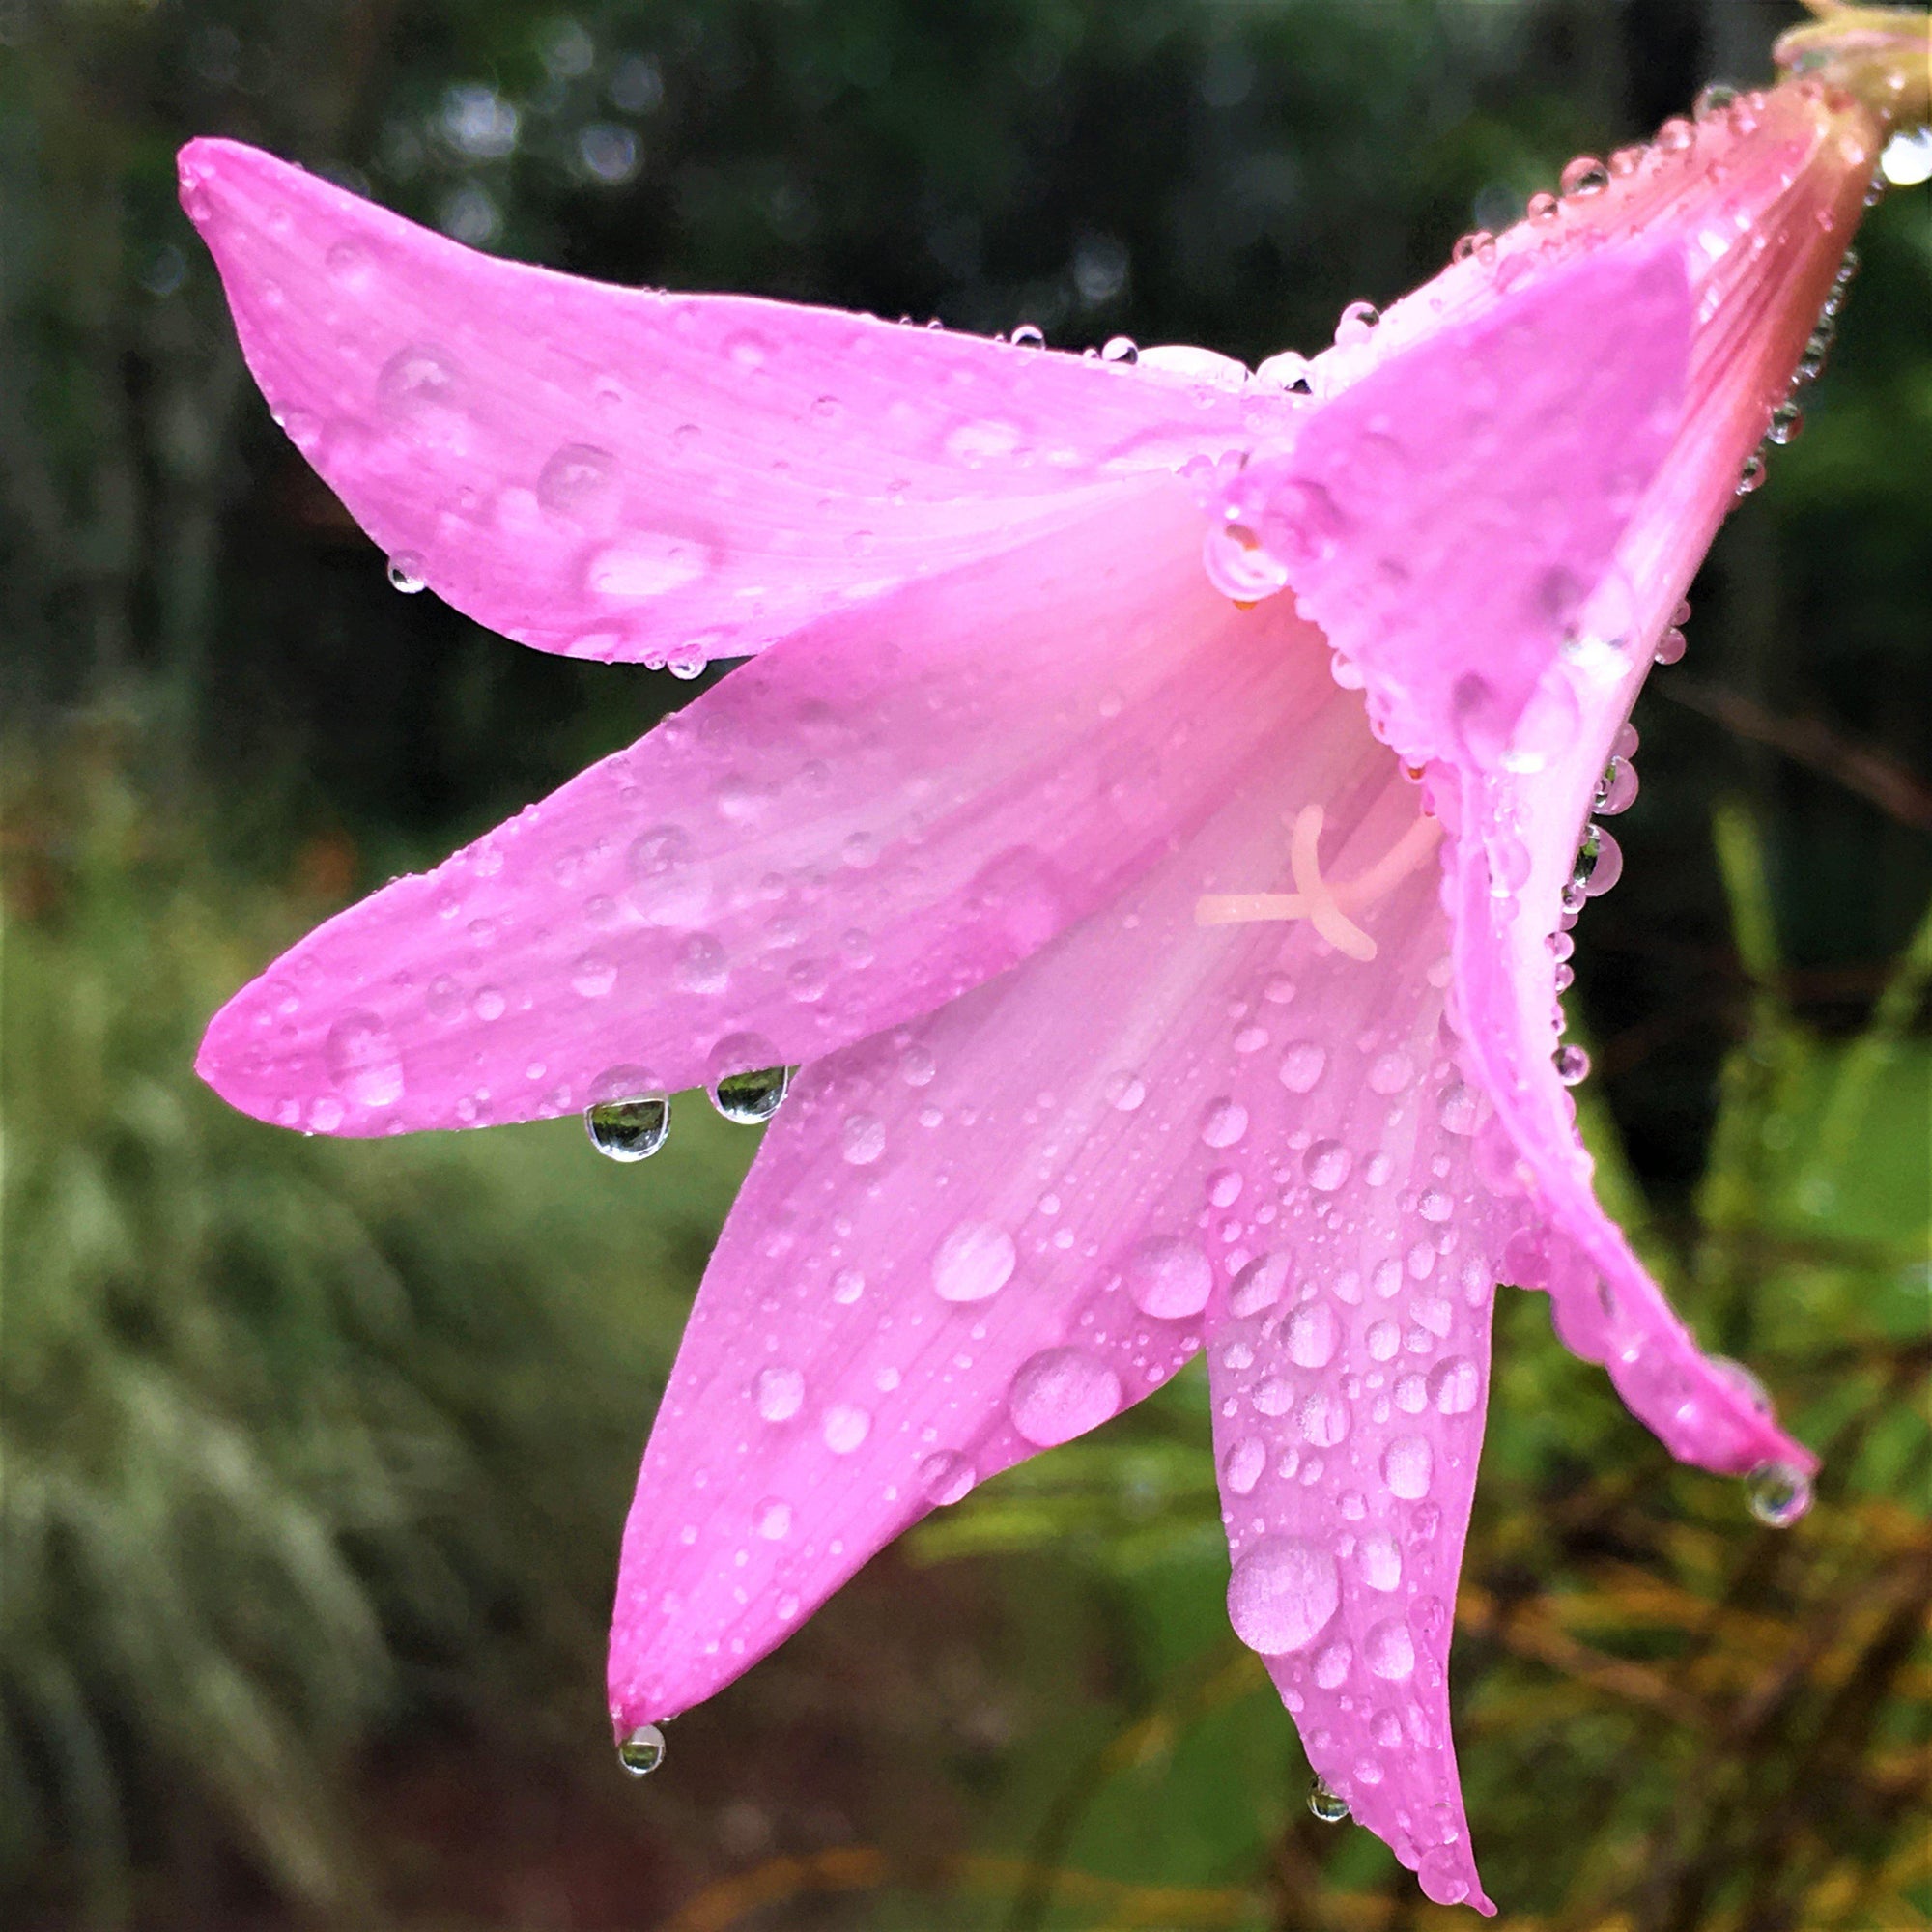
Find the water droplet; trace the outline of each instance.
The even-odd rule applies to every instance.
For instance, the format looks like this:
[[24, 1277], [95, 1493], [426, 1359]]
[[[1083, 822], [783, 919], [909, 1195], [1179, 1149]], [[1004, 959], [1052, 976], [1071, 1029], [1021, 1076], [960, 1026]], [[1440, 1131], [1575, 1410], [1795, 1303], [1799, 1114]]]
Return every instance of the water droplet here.
[[1623, 861], [1620, 845], [1607, 830], [1592, 822], [1587, 825], [1573, 867], [1571, 884], [1586, 897], [1598, 897], [1611, 890], [1622, 876]]
[[1139, 354], [1137, 345], [1129, 336], [1118, 335], [1107, 340], [1100, 350], [1101, 358], [1106, 362], [1131, 365], [1138, 361]]
[[663, 1763], [666, 1752], [666, 1737], [662, 1729], [654, 1724], [643, 1724], [632, 1729], [620, 1742], [617, 1748], [619, 1763], [625, 1772], [634, 1777], [641, 1777], [655, 1771]]
[[1121, 1381], [1112, 1369], [1079, 1349], [1066, 1347], [1044, 1350], [1031, 1357], [1015, 1375], [1009, 1396], [1009, 1412], [1015, 1431], [1036, 1447], [1052, 1447], [1070, 1440], [1104, 1422], [1117, 1412], [1122, 1399]]
[[1221, 1468], [1222, 1486], [1235, 1495], [1246, 1496], [1253, 1491], [1265, 1467], [1267, 1457], [1266, 1445], [1259, 1436], [1242, 1436], [1233, 1444], [1223, 1459]]
[[1593, 802], [1593, 811], [1604, 816], [1617, 815], [1628, 810], [1637, 796], [1638, 781], [1634, 766], [1625, 756], [1612, 756], [1598, 783]]
[[1293, 1094], [1308, 1094], [1319, 1083], [1326, 1067], [1327, 1058], [1325, 1049], [1317, 1042], [1303, 1040], [1291, 1044], [1286, 1050], [1279, 1070], [1279, 1077], [1284, 1087]]
[[1752, 1515], [1761, 1522], [1776, 1528], [1789, 1528], [1809, 1511], [1813, 1497], [1809, 1479], [1797, 1467], [1777, 1462], [1765, 1462], [1754, 1467], [1747, 1478], [1747, 1498]]
[[1348, 1821], [1350, 1816], [1349, 1804], [1328, 1785], [1324, 1779], [1318, 1776], [1312, 1781], [1307, 1799], [1307, 1808], [1315, 1818], [1325, 1824], [1336, 1824]]
[[753, 1384], [753, 1399], [758, 1413], [763, 1420], [774, 1424], [789, 1420], [797, 1414], [803, 1404], [805, 1391], [804, 1378], [798, 1370], [769, 1367], [759, 1372]]
[[1486, 246], [1493, 255], [1493, 238], [1488, 230], [1475, 230], [1460, 236], [1452, 248], [1452, 261], [1460, 263], [1474, 257], [1482, 257]]
[[1326, 1449], [1338, 1446], [1348, 1435], [1350, 1424], [1348, 1409], [1338, 1396], [1326, 1389], [1318, 1389], [1304, 1400], [1298, 1413], [1297, 1421], [1303, 1438], [1316, 1448]]
[[1761, 454], [1754, 452], [1746, 461], [1734, 492], [1739, 497], [1754, 493], [1762, 484], [1767, 469]]
[[1129, 1295], [1142, 1312], [1157, 1319], [1176, 1320], [1198, 1314], [1207, 1303], [1213, 1280], [1210, 1264], [1199, 1248], [1179, 1237], [1157, 1236], [1143, 1240], [1130, 1256], [1124, 1272]]
[[855, 1112], [844, 1119], [841, 1130], [841, 1155], [852, 1166], [867, 1166], [876, 1163], [884, 1153], [887, 1138], [885, 1126], [879, 1117], [870, 1113]]
[[1481, 1375], [1475, 1363], [1467, 1357], [1450, 1356], [1437, 1363], [1430, 1372], [1428, 1378], [1429, 1398], [1437, 1411], [1444, 1415], [1458, 1415], [1471, 1412], [1481, 1398]]
[[1014, 346], [1029, 349], [1044, 348], [1045, 336], [1043, 330], [1036, 325], [1023, 322], [1012, 330], [1011, 340]]
[[1406, 1622], [1399, 1618], [1390, 1618], [1372, 1627], [1364, 1639], [1364, 1661], [1373, 1675], [1388, 1681], [1403, 1681], [1412, 1675], [1416, 1662], [1412, 1636]]
[[1347, 305], [1341, 313], [1333, 337], [1336, 346], [1343, 347], [1367, 341], [1381, 320], [1380, 312], [1375, 305], [1365, 300], [1356, 300]]
[[842, 1268], [832, 1276], [831, 1288], [833, 1300], [839, 1305], [848, 1306], [859, 1300], [865, 1290], [865, 1275], [858, 1269]]
[[1427, 1438], [1415, 1434], [1396, 1437], [1385, 1450], [1381, 1464], [1383, 1477], [1392, 1494], [1404, 1500], [1418, 1500], [1428, 1493], [1433, 1476], [1433, 1451]]
[[1743, 1363], [1724, 1356], [1712, 1356], [1709, 1365], [1719, 1377], [1741, 1394], [1756, 1413], [1762, 1416], [1771, 1416], [1775, 1406], [1769, 1392], [1760, 1378]]
[[1559, 213], [1560, 204], [1556, 195], [1545, 191], [1530, 195], [1526, 211], [1527, 216], [1531, 221], [1541, 224], [1547, 224], [1553, 221]]
[[942, 1299], [956, 1303], [980, 1301], [996, 1293], [1010, 1278], [1016, 1265], [1016, 1248], [1009, 1232], [991, 1223], [968, 1221], [954, 1226], [941, 1241], [930, 1267], [933, 1287]]
[[822, 1438], [827, 1448], [836, 1455], [848, 1455], [857, 1450], [868, 1436], [872, 1419], [868, 1411], [854, 1405], [835, 1405], [826, 1411], [822, 1426]]
[[1422, 1857], [1417, 1866], [1418, 1883], [1425, 1895], [1434, 1903], [1447, 1906], [1460, 1905], [1469, 1897], [1470, 1887], [1462, 1870], [1462, 1857], [1454, 1847], [1445, 1845], [1433, 1848]]
[[1339, 1325], [1332, 1306], [1324, 1300], [1301, 1304], [1291, 1314], [1286, 1332], [1289, 1358], [1298, 1366], [1309, 1369], [1322, 1369], [1333, 1357], [1339, 1339]]
[[1674, 665], [1682, 660], [1687, 650], [1687, 639], [1683, 631], [1673, 625], [1662, 634], [1655, 651], [1655, 663], [1663, 666]]
[[1795, 440], [1802, 432], [1804, 418], [1802, 410], [1797, 404], [1787, 401], [1773, 411], [1765, 440], [1776, 446], [1786, 446]]
[[1692, 118], [1700, 124], [1712, 121], [1731, 108], [1738, 99], [1738, 90], [1733, 86], [1723, 83], [1712, 82], [1703, 87], [1695, 97], [1692, 106]]
[[1230, 1312], [1237, 1319], [1244, 1320], [1279, 1302], [1287, 1283], [1293, 1258], [1285, 1251], [1274, 1249], [1247, 1264], [1236, 1276], [1231, 1288], [1229, 1300]]
[[1578, 156], [1564, 168], [1560, 180], [1561, 192], [1567, 197], [1585, 197], [1601, 193], [1609, 186], [1611, 173], [1602, 160], [1592, 156]]
[[1331, 1138], [1313, 1142], [1303, 1156], [1303, 1170], [1311, 1187], [1321, 1192], [1331, 1193], [1345, 1185], [1352, 1167], [1352, 1155], [1345, 1146]]
[[628, 1097], [593, 1102], [584, 1115], [587, 1135], [600, 1153], [619, 1162], [635, 1162], [653, 1156], [665, 1146], [668, 1132], [670, 1104], [668, 1096], [661, 1093], [640, 1093]]
[[791, 1066], [781, 1065], [727, 1074], [718, 1079], [709, 1091], [713, 1105], [724, 1119], [738, 1124], [756, 1125], [770, 1121], [787, 1094], [793, 1072]]
[[1385, 1533], [1377, 1533], [1362, 1539], [1357, 1552], [1364, 1582], [1371, 1588], [1383, 1593], [1392, 1592], [1400, 1586], [1403, 1567], [1400, 1548], [1395, 1538]]
[[406, 595], [418, 594], [426, 588], [426, 581], [422, 573], [424, 566], [422, 558], [414, 552], [402, 552], [389, 558], [386, 565], [387, 580], [392, 588]]
[[964, 1455], [943, 1450], [927, 1457], [919, 1463], [918, 1475], [924, 1494], [934, 1505], [943, 1506], [957, 1503], [976, 1486], [977, 1472], [972, 1463]]
[[1210, 1102], [1205, 1113], [1201, 1129], [1201, 1139], [1208, 1147], [1219, 1150], [1234, 1146], [1246, 1134], [1249, 1119], [1247, 1110], [1239, 1101], [1223, 1097]]
[[617, 967], [607, 955], [593, 951], [581, 955], [572, 970], [571, 986], [582, 998], [598, 998], [608, 996], [614, 986], [617, 976]]
[[537, 478], [536, 495], [539, 504], [548, 511], [587, 528], [599, 526], [614, 520], [618, 497], [616, 458], [610, 451], [587, 443], [575, 442], [562, 445], [547, 459]]
[[789, 1534], [793, 1520], [793, 1513], [790, 1505], [780, 1499], [768, 1498], [758, 1506], [754, 1516], [754, 1527], [761, 1538], [768, 1541], [781, 1541]]
[[403, 1070], [394, 1040], [379, 1016], [372, 1011], [358, 1010], [341, 1016], [329, 1027], [324, 1042], [324, 1060], [330, 1079], [353, 1103], [367, 1107], [384, 1107], [394, 1104], [403, 1094]]
[[1327, 1550], [1302, 1538], [1283, 1536], [1264, 1539], [1252, 1547], [1234, 1567], [1228, 1590], [1228, 1615], [1239, 1639], [1263, 1656], [1280, 1656], [1305, 1648], [1330, 1623], [1340, 1603], [1340, 1579], [1335, 1560]]
[[1144, 1083], [1136, 1076], [1125, 1073], [1118, 1073], [1109, 1077], [1102, 1089], [1103, 1096], [1112, 1107], [1121, 1112], [1134, 1112], [1144, 1103], [1147, 1090]]
[[685, 939], [674, 960], [672, 978], [680, 990], [697, 995], [722, 992], [728, 981], [729, 970], [724, 948], [714, 935], [703, 932], [693, 932]]
[[1204, 540], [1203, 562], [1209, 581], [1223, 595], [1238, 603], [1252, 603], [1274, 595], [1288, 582], [1288, 573], [1250, 526], [1233, 518], [1210, 526]]

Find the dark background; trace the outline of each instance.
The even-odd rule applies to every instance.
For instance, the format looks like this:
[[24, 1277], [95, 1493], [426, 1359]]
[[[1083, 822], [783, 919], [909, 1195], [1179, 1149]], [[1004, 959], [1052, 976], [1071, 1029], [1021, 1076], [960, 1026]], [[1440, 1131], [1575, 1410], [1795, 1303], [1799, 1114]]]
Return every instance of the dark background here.
[[[1378, 1846], [1307, 1820], [1293, 1730], [1219, 1622], [1223, 1567], [1198, 1387], [1009, 1479], [877, 1566], [785, 1651], [678, 1727], [667, 1771], [632, 1789], [606, 1756], [599, 1633], [634, 1457], [748, 1138], [683, 1108], [672, 1151], [645, 1171], [607, 1172], [569, 1122], [405, 1148], [307, 1145], [231, 1118], [186, 1072], [205, 1015], [282, 944], [392, 872], [432, 860], [645, 728], [691, 687], [523, 651], [385, 581], [383, 560], [275, 429], [242, 369], [213, 272], [174, 201], [174, 149], [197, 132], [252, 139], [479, 245], [610, 280], [792, 297], [1085, 346], [1118, 333], [1261, 355], [1323, 344], [1348, 300], [1385, 301], [1436, 270], [1463, 230], [1506, 225], [1572, 156], [1640, 138], [1713, 77], [1759, 82], [1791, 7], [1741, 0], [727, 0], [581, 6], [0, 0], [0, 823], [6, 869], [0, 1879], [22, 1925], [1432, 1925]], [[1932, 873], [1932, 228], [1918, 188], [1874, 210], [1832, 369], [1806, 399], [1807, 430], [1728, 524], [1694, 593], [1689, 657], [1646, 691], [1625, 880], [1581, 929], [1574, 1008], [1597, 1051], [1586, 1114], [1614, 1201], [1708, 1340], [1749, 1358], [1833, 1461], [1819, 1510], [1785, 1537], [1756, 1530], [1728, 1486], [1679, 1474], [1512, 1296], [1457, 1656], [1470, 1805], [1492, 1889], [1524, 1927], [1893, 1927], [1932, 1914], [1910, 1808], [1927, 1775], [1925, 1429], [1927, 901]]]

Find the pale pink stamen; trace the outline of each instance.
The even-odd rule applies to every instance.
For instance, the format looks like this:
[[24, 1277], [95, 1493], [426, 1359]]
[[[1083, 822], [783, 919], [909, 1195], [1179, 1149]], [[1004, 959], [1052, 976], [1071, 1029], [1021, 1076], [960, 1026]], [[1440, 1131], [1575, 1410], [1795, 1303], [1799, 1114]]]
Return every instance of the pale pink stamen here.
[[1318, 848], [1324, 816], [1322, 806], [1312, 803], [1297, 813], [1292, 830], [1291, 865], [1297, 891], [1292, 894], [1206, 895], [1196, 902], [1196, 923], [1205, 925], [1309, 919], [1318, 934], [1346, 956], [1367, 963], [1377, 956], [1376, 941], [1347, 916], [1374, 904], [1432, 855], [1443, 834], [1437, 820], [1422, 814], [1385, 855], [1353, 880], [1331, 884], [1321, 876]]

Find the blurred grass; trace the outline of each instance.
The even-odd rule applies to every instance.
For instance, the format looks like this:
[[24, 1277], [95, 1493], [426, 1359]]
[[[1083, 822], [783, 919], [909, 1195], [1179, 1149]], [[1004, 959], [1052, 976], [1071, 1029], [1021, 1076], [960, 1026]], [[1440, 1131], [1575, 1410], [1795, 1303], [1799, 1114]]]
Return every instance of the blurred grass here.
[[573, 1751], [597, 1736], [601, 1603], [633, 1465], [696, 1270], [734, 1178], [718, 1122], [680, 1122], [696, 1152], [653, 1202], [590, 1157], [573, 1122], [512, 1137], [433, 1137], [373, 1151], [263, 1131], [201, 1090], [190, 1072], [199, 1022], [252, 967], [329, 907], [216, 877], [193, 811], [136, 789], [113, 732], [54, 761], [10, 746], [5, 811], [3, 1355], [5, 1597], [0, 1605], [0, 1853], [13, 1868], [52, 1856], [95, 1920], [128, 1913], [128, 1872], [153, 1859], [174, 1825], [217, 1821], [290, 1898], [333, 1911], [355, 1899], [358, 1861], [344, 1800], [351, 1753], [407, 1711], [477, 1732], [564, 1706]]

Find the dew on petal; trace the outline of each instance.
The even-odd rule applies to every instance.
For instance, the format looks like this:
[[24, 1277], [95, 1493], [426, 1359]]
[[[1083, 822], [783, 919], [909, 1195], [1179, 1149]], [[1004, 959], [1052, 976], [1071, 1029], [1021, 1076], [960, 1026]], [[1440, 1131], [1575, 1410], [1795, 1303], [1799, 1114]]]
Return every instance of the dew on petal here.
[[1413, 1640], [1406, 1623], [1402, 1618], [1390, 1618], [1372, 1627], [1364, 1639], [1364, 1662], [1373, 1675], [1387, 1681], [1404, 1681], [1412, 1675], [1416, 1662]]
[[1475, 1363], [1466, 1356], [1451, 1356], [1440, 1361], [1428, 1373], [1428, 1396], [1435, 1410], [1444, 1415], [1458, 1415], [1472, 1412], [1481, 1397], [1481, 1378]]
[[938, 1507], [959, 1502], [977, 1484], [977, 1472], [971, 1461], [957, 1452], [942, 1451], [924, 1458], [919, 1465], [918, 1474], [922, 1489], [927, 1500]]
[[1004, 1229], [988, 1222], [967, 1221], [954, 1226], [942, 1240], [932, 1262], [931, 1276], [933, 1287], [942, 1299], [957, 1304], [987, 1299], [1005, 1286], [1015, 1270], [1017, 1256], [1012, 1236]]
[[1129, 1257], [1124, 1274], [1129, 1294], [1140, 1311], [1157, 1319], [1174, 1320], [1197, 1315], [1205, 1306], [1212, 1286], [1212, 1269], [1199, 1247], [1180, 1237], [1156, 1236], [1143, 1240]]
[[1313, 1142], [1303, 1156], [1303, 1170], [1311, 1187], [1322, 1193], [1332, 1193], [1345, 1185], [1352, 1167], [1352, 1156], [1348, 1149], [1337, 1141], [1326, 1139]]
[[1325, 1824], [1337, 1824], [1349, 1820], [1350, 1813], [1349, 1804], [1319, 1776], [1312, 1781], [1307, 1800], [1307, 1806], [1313, 1817]]
[[1320, 1082], [1327, 1063], [1326, 1050], [1316, 1041], [1298, 1041], [1286, 1048], [1279, 1071], [1280, 1081], [1292, 1094], [1308, 1094]]
[[854, 1166], [867, 1166], [876, 1163], [885, 1151], [887, 1137], [884, 1123], [877, 1115], [865, 1112], [855, 1112], [844, 1119], [841, 1129], [841, 1155], [845, 1162]]
[[1241, 1140], [1247, 1129], [1249, 1118], [1247, 1109], [1237, 1101], [1224, 1097], [1211, 1102], [1205, 1113], [1201, 1129], [1201, 1138], [1207, 1146], [1218, 1150], [1234, 1146]]
[[404, 1086], [402, 1065], [393, 1037], [380, 1017], [373, 1012], [364, 1010], [344, 1014], [329, 1027], [324, 1041], [324, 1062], [331, 1081], [354, 1104], [376, 1108], [391, 1106], [402, 1096]]
[[1433, 1451], [1427, 1438], [1417, 1435], [1398, 1436], [1389, 1444], [1382, 1457], [1382, 1474], [1391, 1493], [1404, 1500], [1417, 1500], [1428, 1494], [1434, 1472]]
[[1009, 1410], [1015, 1432], [1036, 1447], [1052, 1447], [1070, 1440], [1109, 1419], [1120, 1407], [1122, 1390], [1118, 1377], [1110, 1367], [1077, 1348], [1064, 1347], [1045, 1350], [1031, 1357], [1016, 1374], [1009, 1392]]
[[867, 1409], [852, 1405], [836, 1405], [827, 1410], [822, 1423], [821, 1435], [827, 1447], [836, 1455], [848, 1455], [857, 1450], [865, 1441], [869, 1434], [872, 1419]]
[[1357, 1558], [1364, 1581], [1369, 1587], [1383, 1593], [1392, 1592], [1400, 1586], [1403, 1565], [1400, 1548], [1395, 1538], [1385, 1533], [1375, 1533], [1361, 1540], [1357, 1552]]
[[1267, 1456], [1266, 1445], [1259, 1436], [1249, 1435], [1236, 1439], [1221, 1461], [1222, 1486], [1233, 1494], [1245, 1496], [1253, 1491], [1265, 1466]]
[[1229, 1301], [1230, 1312], [1238, 1319], [1247, 1319], [1277, 1303], [1285, 1291], [1292, 1266], [1292, 1257], [1286, 1250], [1271, 1250], [1247, 1264], [1236, 1276], [1230, 1291]]
[[1235, 1566], [1228, 1590], [1228, 1610], [1235, 1632], [1241, 1641], [1263, 1656], [1280, 1656], [1305, 1648], [1332, 1620], [1340, 1602], [1340, 1578], [1333, 1556], [1314, 1543], [1297, 1537], [1284, 1536], [1265, 1539], [1253, 1546]]
[[1332, 1306], [1325, 1301], [1316, 1301], [1298, 1306], [1290, 1317], [1286, 1333], [1289, 1357], [1298, 1366], [1309, 1369], [1322, 1369], [1333, 1358], [1339, 1339], [1339, 1324]]
[[769, 1367], [760, 1371], [753, 1384], [753, 1402], [761, 1418], [771, 1424], [787, 1421], [797, 1414], [804, 1401], [805, 1386], [803, 1375], [797, 1370]]

